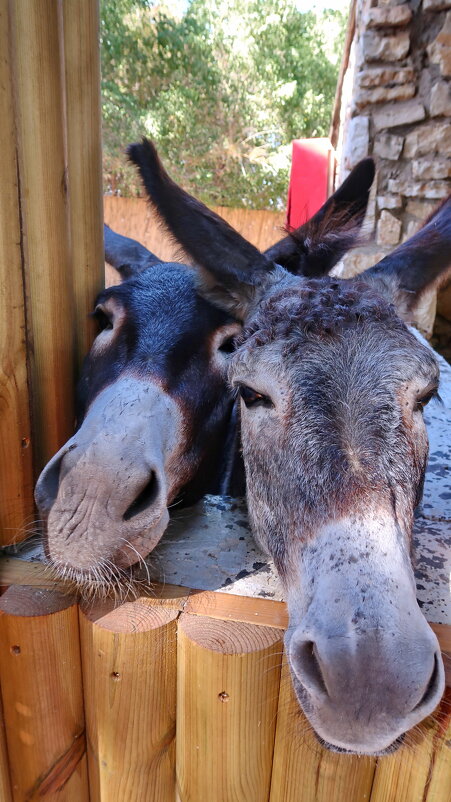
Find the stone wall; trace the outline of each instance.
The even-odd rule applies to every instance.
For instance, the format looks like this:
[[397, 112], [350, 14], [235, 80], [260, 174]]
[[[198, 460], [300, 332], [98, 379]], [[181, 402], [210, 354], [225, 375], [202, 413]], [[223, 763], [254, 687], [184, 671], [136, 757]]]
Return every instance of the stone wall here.
[[[348, 276], [368, 267], [414, 233], [439, 201], [451, 192], [451, 0], [360, 0], [356, 0], [355, 29], [348, 68], [344, 76], [338, 149], [340, 182], [361, 158], [371, 154], [377, 162], [377, 184], [374, 188], [367, 218], [368, 244], [346, 258], [343, 270]], [[430, 335], [434, 316], [435, 297], [428, 297], [420, 322], [421, 327]], [[451, 312], [451, 292], [442, 291], [441, 304]]]

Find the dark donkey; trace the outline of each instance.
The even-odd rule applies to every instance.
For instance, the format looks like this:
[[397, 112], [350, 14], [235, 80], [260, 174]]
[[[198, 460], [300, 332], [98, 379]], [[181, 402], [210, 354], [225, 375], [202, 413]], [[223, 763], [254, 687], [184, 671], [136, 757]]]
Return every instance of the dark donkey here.
[[255, 535], [274, 560], [286, 588], [290, 619], [285, 645], [298, 700], [325, 745], [336, 750], [379, 755], [398, 744], [400, 736], [434, 710], [444, 690], [444, 670], [438, 642], [417, 605], [410, 551], [414, 508], [420, 499], [429, 448], [422, 409], [437, 393], [440, 372], [434, 354], [405, 325], [425, 289], [440, 283], [451, 268], [451, 199], [445, 202], [416, 236], [357, 279], [307, 278], [292, 275], [266, 255], [244, 249], [241, 236], [224, 229], [222, 221], [171, 182], [149, 145], [154, 164], [146, 182], [153, 201], [174, 236], [202, 269], [207, 297], [243, 318], [245, 325], [228, 371], [231, 385], [241, 397], [241, 427], [249, 510]]
[[[146, 556], [156, 545], [168, 524], [168, 507], [179, 499], [188, 505], [207, 492], [226, 492], [234, 458], [233, 397], [227, 385], [227, 368], [233, 341], [240, 327], [233, 316], [204, 299], [197, 290], [195, 272], [183, 264], [163, 263], [139, 244], [105, 229], [106, 259], [121, 273], [122, 283], [99, 294], [94, 310], [101, 330], [86, 359], [78, 389], [78, 429], [42, 472], [36, 487], [36, 501], [46, 525], [45, 548], [51, 563], [62, 574], [97, 591], [124, 576], [124, 569]], [[285, 264], [301, 248], [300, 271], [318, 263], [327, 271], [355, 241], [364, 217], [374, 172], [372, 161], [362, 162], [306, 229], [297, 231], [297, 242], [284, 239], [272, 249]], [[149, 154], [146, 146], [134, 146], [130, 153], [146, 184]], [[333, 241], [325, 249], [322, 236], [333, 220]], [[256, 249], [247, 244], [250, 259]], [[315, 237], [317, 229], [322, 232], [320, 243]], [[337, 220], [342, 232], [336, 235]]]

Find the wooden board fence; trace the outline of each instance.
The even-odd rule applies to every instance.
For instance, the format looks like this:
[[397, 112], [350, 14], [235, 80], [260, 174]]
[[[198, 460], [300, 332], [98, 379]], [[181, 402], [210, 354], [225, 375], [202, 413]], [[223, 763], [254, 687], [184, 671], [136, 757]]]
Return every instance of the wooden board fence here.
[[[31, 584], [10, 586], [0, 600], [0, 672], [6, 729], [3, 753], [0, 727], [0, 789], [5, 788], [5, 802], [11, 775], [13, 802], [41, 799], [36, 790], [45, 791], [43, 799], [103, 802], [254, 802], [450, 802], [451, 774], [450, 688], [437, 712], [407, 736], [405, 744], [393, 755], [376, 759], [333, 754], [320, 746], [294, 697], [287, 666], [283, 659], [282, 633], [287, 623], [285, 604], [265, 599], [237, 597], [170, 586], [154, 588], [151, 595], [116, 606], [111, 602], [81, 603], [79, 631], [72, 598], [63, 595], [63, 584], [52, 590], [52, 579], [37, 565], [10, 558], [0, 561], [0, 584], [7, 585], [11, 579]], [[435, 627], [444, 649], [451, 647], [450, 627]], [[83, 711], [86, 722], [86, 736], [82, 730]]]
[[103, 284], [100, 106], [100, 82], [98, 39], [98, 3], [88, 0], [0, 0], [0, 143], [2, 151], [0, 209], [0, 545], [22, 539], [33, 526], [33, 480], [50, 457], [72, 433], [74, 422], [74, 382], [82, 356], [92, 339], [92, 322], [89, 317], [94, 297]]

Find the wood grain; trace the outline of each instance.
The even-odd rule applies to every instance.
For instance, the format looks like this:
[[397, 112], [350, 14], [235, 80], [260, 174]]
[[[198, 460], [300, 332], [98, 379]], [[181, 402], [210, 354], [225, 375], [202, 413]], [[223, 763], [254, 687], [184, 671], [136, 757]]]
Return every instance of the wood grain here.
[[6, 743], [6, 736], [3, 709], [0, 698], [0, 798], [1, 802], [12, 802], [11, 786], [10, 782], [8, 757]]
[[301, 711], [293, 690], [287, 664], [284, 660], [279, 701], [270, 802], [317, 802], [368, 802], [376, 764], [375, 758], [341, 755], [330, 752], [320, 746], [307, 720]]
[[15, 802], [30, 802], [44, 797], [50, 802], [88, 802], [88, 796], [80, 655], [77, 607], [72, 599], [56, 592], [22, 586], [11, 586], [0, 599], [0, 675], [13, 798]]
[[91, 802], [147, 802], [152, 799], [161, 802], [173, 802], [175, 790], [176, 645], [176, 621], [178, 613], [175, 609], [150, 606], [136, 600], [114, 608], [113, 603], [100, 603], [80, 611], [80, 624], [87, 731]]
[[274, 629], [183, 614], [179, 618], [178, 639], [177, 726], [177, 792], [181, 802], [199, 802], [203, 800], [217, 800], [221, 802], [261, 802], [268, 798], [270, 782], [280, 675], [281, 631]]
[[437, 802], [451, 802], [451, 747], [450, 738], [451, 734], [450, 715], [451, 694], [449, 688], [441, 704], [435, 713], [406, 735], [404, 744], [395, 754], [379, 759], [374, 779], [370, 802]]
[[[153, 583], [145, 597], [147, 604], [173, 606], [178, 610], [211, 617], [284, 629], [288, 627], [288, 614], [286, 603], [269, 599], [265, 599], [191, 589], [173, 585]], [[41, 587], [70, 590], [70, 584], [54, 578], [50, 572], [40, 563], [27, 562], [17, 558], [0, 556], [0, 585], [5, 586], [12, 584], [27, 584]], [[451, 652], [451, 626], [430, 622], [430, 626], [437, 635], [445, 660], [445, 669], [447, 676], [447, 683], [451, 686], [450, 658], [448, 653]]]
[[34, 458], [36, 473], [68, 438], [73, 431], [74, 325], [72, 287], [70, 272], [67, 208], [67, 180], [65, 163], [62, 70], [60, 54], [59, 3], [54, 0], [14, 0], [11, 4], [11, 46], [13, 60], [22, 224], [22, 246], [26, 293], [28, 356], [30, 361], [32, 385]]
[[104, 285], [103, 220], [100, 87], [99, 14], [99, 0], [64, 0], [62, 10], [63, 18], [67, 153], [69, 193], [70, 253], [71, 272], [74, 291], [76, 354], [78, 372], [96, 333], [95, 323], [90, 314], [93, 310], [95, 298]]
[[2, 1], [0, 8], [0, 182], [1, 189], [0, 196], [0, 546], [23, 539], [25, 535], [25, 525], [34, 518], [31, 433], [25, 339], [25, 313], [21, 251], [21, 232], [12, 83], [12, 74], [9, 49], [9, 22], [8, 3]]

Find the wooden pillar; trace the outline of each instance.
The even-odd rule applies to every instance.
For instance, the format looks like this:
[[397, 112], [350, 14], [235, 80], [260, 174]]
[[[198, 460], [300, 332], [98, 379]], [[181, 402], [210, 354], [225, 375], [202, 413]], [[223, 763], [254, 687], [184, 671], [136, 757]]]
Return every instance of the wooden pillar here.
[[12, 798], [10, 781], [8, 755], [7, 753], [5, 727], [4, 723], [3, 710], [0, 699], [0, 798], [1, 802], [12, 802]]
[[[340, 755], [323, 749], [315, 737], [307, 720], [301, 711], [293, 690], [288, 665], [284, 659], [278, 712], [270, 802], [317, 802], [369, 802], [376, 763], [376, 758]], [[392, 800], [398, 802], [398, 798], [394, 796]]]
[[73, 599], [58, 592], [16, 585], [10, 587], [0, 599], [0, 676], [12, 790], [14, 802], [27, 802], [43, 798], [51, 802], [89, 802], [88, 792], [79, 637], [77, 607]]
[[64, 61], [65, 84], [70, 236], [71, 247], [70, 260], [74, 296], [76, 355], [78, 372], [95, 334], [95, 323], [90, 315], [96, 295], [104, 286], [103, 211], [101, 133], [99, 22], [99, 0], [64, 0], [63, 7]]
[[268, 799], [269, 793], [280, 675], [282, 632], [276, 629], [185, 614], [181, 615], [178, 630], [177, 739], [177, 791], [180, 802], [220, 801], [225, 802], [261, 802]]
[[70, 435], [73, 429], [74, 363], [74, 312], [69, 253], [67, 187], [64, 140], [63, 76], [61, 60], [60, 0], [10, 0], [11, 24], [11, 47], [13, 66], [22, 231], [21, 244], [24, 269], [27, 313], [27, 341], [32, 385], [33, 435], [35, 468], [38, 472]]
[[161, 802], [174, 802], [175, 788], [176, 650], [176, 627], [177, 609], [148, 605], [144, 599], [123, 604], [115, 609], [112, 602], [88, 606], [80, 614], [84, 693], [85, 699], [91, 802], [147, 802], [152, 799]]
[[21, 229], [11, 68], [9, 46], [9, 17], [8, 2], [0, 0], [0, 232], [0, 546], [23, 538], [25, 525], [33, 519], [32, 476], [32, 457], [25, 334], [26, 330], [21, 251]]

